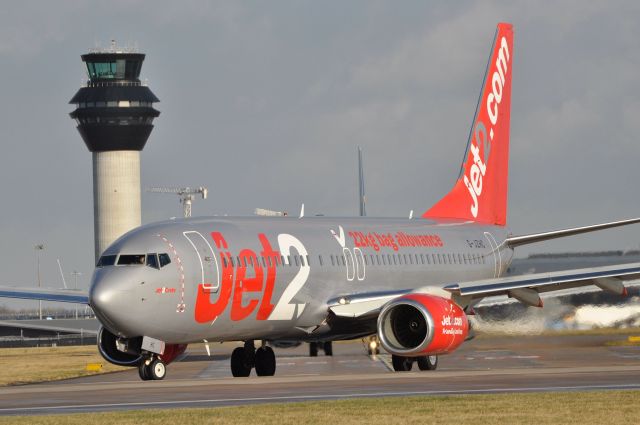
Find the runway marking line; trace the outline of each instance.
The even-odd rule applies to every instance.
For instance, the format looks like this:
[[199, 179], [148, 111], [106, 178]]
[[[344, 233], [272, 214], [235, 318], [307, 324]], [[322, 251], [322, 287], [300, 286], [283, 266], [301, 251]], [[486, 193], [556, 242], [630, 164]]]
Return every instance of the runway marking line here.
[[20, 408], [0, 408], [0, 412], [17, 412], [49, 410], [64, 410], [98, 408], [110, 408], [133, 407], [137, 406], [156, 407], [170, 405], [183, 405], [211, 403], [256, 402], [266, 402], [287, 401], [324, 400], [348, 398], [392, 397], [401, 396], [435, 395], [462, 394], [503, 393], [530, 392], [573, 391], [586, 390], [609, 390], [640, 389], [640, 384], [561, 386], [537, 387], [501, 388], [458, 390], [433, 390], [429, 391], [381, 392], [342, 394], [326, 394], [261, 397], [212, 399], [141, 402], [65, 405], [57, 406], [39, 406]]

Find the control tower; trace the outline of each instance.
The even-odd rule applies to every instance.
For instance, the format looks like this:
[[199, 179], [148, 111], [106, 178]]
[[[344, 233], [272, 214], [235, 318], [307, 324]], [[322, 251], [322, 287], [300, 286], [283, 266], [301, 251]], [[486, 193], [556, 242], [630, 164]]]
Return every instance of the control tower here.
[[77, 108], [69, 114], [77, 123], [77, 128], [87, 147], [92, 154], [93, 166], [94, 234], [96, 261], [105, 249], [120, 236], [141, 224], [140, 154], [153, 128], [153, 119], [161, 114], [152, 105], [159, 100], [148, 87], [142, 84], [139, 77], [145, 55], [129, 48], [118, 48], [113, 40], [109, 49], [94, 49], [81, 56], [88, 74], [86, 86], [80, 88], [70, 101]]

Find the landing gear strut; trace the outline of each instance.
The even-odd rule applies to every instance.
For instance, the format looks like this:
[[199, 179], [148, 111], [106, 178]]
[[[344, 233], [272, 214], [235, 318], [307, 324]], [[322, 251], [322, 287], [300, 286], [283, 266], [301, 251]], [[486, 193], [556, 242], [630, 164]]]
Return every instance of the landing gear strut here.
[[276, 362], [275, 355], [272, 348], [263, 343], [256, 351], [254, 341], [246, 341], [243, 347], [238, 347], [232, 352], [231, 361], [231, 369], [233, 377], [248, 377], [255, 366], [257, 376], [274, 376], [276, 368]]
[[166, 366], [164, 362], [159, 358], [151, 358], [143, 361], [139, 364], [138, 369], [139, 375], [142, 380], [162, 380], [166, 375]]

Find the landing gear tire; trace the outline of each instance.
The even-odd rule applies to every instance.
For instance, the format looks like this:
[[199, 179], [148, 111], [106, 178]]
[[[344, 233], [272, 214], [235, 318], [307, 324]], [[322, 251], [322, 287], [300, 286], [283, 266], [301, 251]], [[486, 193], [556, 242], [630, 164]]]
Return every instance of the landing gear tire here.
[[330, 341], [323, 343], [323, 347], [325, 355], [326, 356], [331, 356], [333, 355], [332, 346], [332, 342]]
[[318, 343], [314, 342], [310, 342], [309, 345], [309, 356], [312, 357], [317, 357], [318, 353]]
[[395, 372], [396, 371], [410, 371], [412, 368], [413, 363], [413, 359], [409, 357], [400, 356], [394, 355], [392, 355], [392, 364]]
[[232, 353], [231, 360], [231, 369], [233, 377], [247, 377], [251, 374], [252, 365], [247, 361], [248, 359], [244, 347], [236, 347]]
[[272, 376], [275, 374], [276, 366], [276, 362], [275, 355], [271, 347], [265, 346], [267, 347], [261, 347], [256, 350], [255, 357], [255, 368], [257, 376]]
[[166, 374], [166, 366], [163, 361], [159, 359], [155, 359], [148, 365], [150, 379], [155, 380], [161, 380], [165, 378]]
[[147, 365], [145, 361], [144, 361], [139, 364], [138, 368], [139, 376], [143, 381], [151, 380], [151, 372], [149, 366], [150, 365]]
[[418, 365], [419, 369], [423, 371], [430, 370], [435, 370], [437, 369], [438, 361], [438, 356], [434, 355], [429, 355], [431, 356], [426, 356], [418, 357], [417, 360]]

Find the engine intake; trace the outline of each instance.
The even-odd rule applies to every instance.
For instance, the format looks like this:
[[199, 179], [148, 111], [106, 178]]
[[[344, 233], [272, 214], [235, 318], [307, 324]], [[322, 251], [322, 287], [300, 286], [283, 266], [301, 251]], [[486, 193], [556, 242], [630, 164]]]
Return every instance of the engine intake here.
[[465, 339], [468, 333], [469, 327], [466, 315], [462, 309], [451, 300], [436, 296], [425, 294], [410, 294], [391, 301], [382, 310], [378, 318], [378, 333], [382, 346], [392, 354], [404, 356], [416, 356], [446, 354], [456, 349]]
[[[119, 339], [112, 333], [103, 327], [100, 327], [98, 334], [98, 349], [103, 358], [113, 364], [121, 366], [137, 366], [142, 359], [142, 356], [139, 348], [141, 341], [137, 338], [126, 340]], [[127, 347], [127, 351], [122, 351], [118, 348], [118, 344], [122, 347]]]

